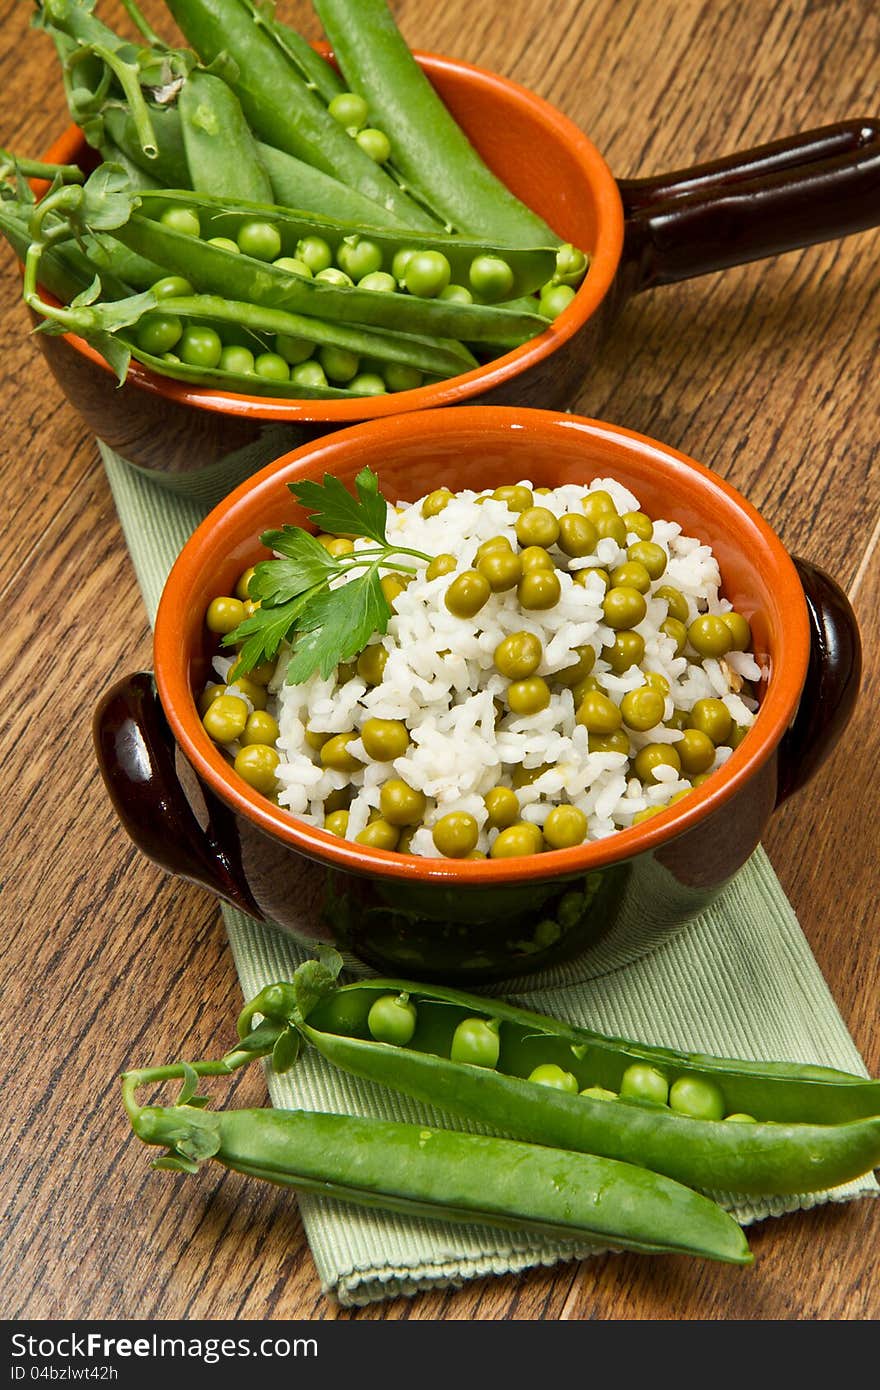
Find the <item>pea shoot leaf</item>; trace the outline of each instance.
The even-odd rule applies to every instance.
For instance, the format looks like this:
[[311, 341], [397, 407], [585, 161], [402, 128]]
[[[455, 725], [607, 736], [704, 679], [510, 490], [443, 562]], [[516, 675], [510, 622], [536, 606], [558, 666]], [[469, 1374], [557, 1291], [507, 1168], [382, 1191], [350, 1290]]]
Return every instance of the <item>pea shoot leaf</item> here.
[[296, 684], [309, 679], [317, 670], [326, 679], [339, 662], [344, 662], [362, 650], [374, 633], [385, 633], [391, 613], [390, 606], [382, 590], [377, 568], [372, 566], [367, 571], [333, 590], [324, 589], [310, 596], [299, 617], [293, 653], [285, 675], [287, 683]]
[[300, 1035], [290, 1028], [286, 1028], [278, 1038], [272, 1051], [271, 1065], [275, 1073], [282, 1074], [290, 1070], [296, 1061], [300, 1051]]
[[83, 186], [83, 196], [75, 222], [81, 230], [95, 231], [116, 229], [127, 222], [133, 210], [140, 205], [141, 199], [132, 189], [128, 176], [122, 166], [109, 162], [100, 164]]
[[311, 481], [289, 484], [290, 489], [300, 503], [311, 512], [316, 523], [323, 531], [339, 535], [364, 536], [386, 545], [387, 503], [379, 491], [377, 476], [367, 467], [358, 474], [355, 481], [357, 496], [353, 496], [339, 480], [326, 473], [322, 484]]
[[337, 978], [343, 966], [343, 958], [335, 949], [327, 947], [319, 949], [319, 958], [306, 961], [296, 969], [292, 982], [295, 992], [298, 1016], [301, 1021], [305, 1020], [318, 1002], [336, 989]]

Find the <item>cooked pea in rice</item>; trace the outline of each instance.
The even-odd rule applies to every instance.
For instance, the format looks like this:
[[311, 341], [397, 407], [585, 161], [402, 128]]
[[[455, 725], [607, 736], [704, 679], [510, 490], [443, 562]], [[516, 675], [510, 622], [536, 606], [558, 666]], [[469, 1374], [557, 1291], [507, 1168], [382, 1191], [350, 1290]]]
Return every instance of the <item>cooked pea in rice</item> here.
[[[553, 687], [552, 676], [577, 661], [576, 647], [589, 644], [597, 654], [593, 672], [614, 702], [645, 683], [645, 672], [660, 672], [670, 684], [664, 719], [706, 697], [721, 698], [737, 726], [751, 725], [756, 702], [741, 698], [732, 687], [759, 680], [762, 672], [751, 653], [731, 651], [722, 660], [675, 654], [675, 641], [659, 631], [667, 615], [667, 601], [650, 597], [659, 585], [673, 585], [688, 599], [688, 623], [700, 614], [728, 612], [733, 606], [719, 595], [722, 576], [709, 546], [682, 534], [678, 523], [653, 519], [653, 541], [668, 553], [667, 569], [650, 587], [645, 618], [633, 629], [645, 639], [643, 663], [616, 675], [600, 654], [617, 635], [603, 620], [604, 585], [598, 576], [579, 587], [571, 577], [578, 569], [599, 566], [609, 570], [628, 559], [614, 539], [599, 539], [594, 554], [572, 560], [553, 546], [561, 587], [560, 602], [548, 611], [522, 609], [515, 590], [491, 595], [473, 619], [454, 616], [444, 605], [444, 594], [456, 575], [472, 567], [477, 547], [490, 537], [505, 536], [517, 551], [516, 514], [486, 494], [463, 490], [437, 515], [422, 517], [421, 500], [389, 509], [388, 538], [431, 555], [454, 554], [458, 570], [428, 582], [421, 562], [416, 577], [396, 599], [386, 635], [373, 638], [388, 651], [381, 683], [370, 687], [358, 675], [339, 684], [335, 676], [294, 685], [283, 683], [289, 649], [283, 649], [270, 686], [270, 709], [279, 722], [278, 803], [302, 820], [323, 827], [325, 799], [334, 791], [351, 786], [347, 839], [356, 839], [378, 807], [382, 784], [396, 776], [427, 796], [427, 811], [409, 846], [410, 854], [438, 857], [431, 827], [448, 812], [467, 811], [481, 827], [477, 848], [487, 853], [499, 831], [488, 826], [484, 795], [497, 785], [513, 786], [513, 770], [550, 766], [530, 783], [516, 788], [523, 820], [542, 824], [553, 806], [570, 802], [587, 815], [587, 840], [597, 840], [631, 825], [638, 811], [667, 804], [676, 793], [691, 790], [691, 783], [670, 766], [657, 767], [653, 786], [627, 775], [628, 759], [622, 752], [589, 752], [587, 730], [576, 722], [572, 690]], [[518, 630], [538, 635], [545, 654], [537, 673], [552, 687], [549, 706], [535, 714], [497, 717], [495, 698], [503, 699], [509, 681], [494, 668], [493, 654], [501, 639]], [[359, 729], [368, 718], [404, 720], [412, 740], [404, 755], [389, 762], [371, 761], [358, 738], [347, 748], [364, 766], [351, 773], [322, 768], [319, 753], [306, 744], [306, 730], [330, 735]], [[641, 509], [635, 496], [612, 478], [597, 478], [589, 485], [565, 485], [534, 499], [555, 514], [582, 513], [585, 492], [606, 489], [620, 514]], [[643, 733], [627, 729], [633, 755], [645, 744], [679, 741], [681, 731], [661, 724]], [[718, 746], [712, 771], [726, 761], [733, 749]], [[214, 664], [222, 680], [234, 659], [219, 657]]]

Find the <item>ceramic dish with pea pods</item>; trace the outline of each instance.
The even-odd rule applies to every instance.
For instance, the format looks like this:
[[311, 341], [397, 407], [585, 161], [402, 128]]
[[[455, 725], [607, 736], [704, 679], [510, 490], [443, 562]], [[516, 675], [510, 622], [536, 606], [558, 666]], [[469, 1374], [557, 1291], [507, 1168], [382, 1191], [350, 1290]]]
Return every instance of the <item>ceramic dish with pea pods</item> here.
[[[554, 412], [473, 407], [397, 417], [352, 428], [279, 459], [220, 503], [186, 544], [168, 580], [155, 625], [154, 673], [124, 679], [102, 700], [95, 723], [99, 762], [114, 804], [129, 834], [149, 856], [256, 917], [277, 923], [311, 944], [328, 940], [372, 968], [417, 978], [469, 981], [513, 978], [586, 953], [637, 923], [643, 938], [655, 941], [704, 908], [754, 851], [773, 808], [809, 779], [849, 719], [860, 677], [860, 637], [848, 602], [828, 575], [790, 556], [750, 504], [708, 470], [673, 449], [614, 426]], [[497, 698], [500, 736], [536, 727], [550, 708], [576, 710], [572, 745], [643, 785], [652, 814], [624, 818], [613, 833], [585, 836], [574, 794], [537, 809], [526, 780], [493, 776], [495, 806], [458, 806], [449, 824], [405, 769], [425, 731], [368, 703], [384, 693], [380, 659], [419, 602], [420, 585], [441, 596], [434, 608], [461, 644], [483, 642], [489, 707]], [[721, 572], [719, 614], [662, 617], [668, 650], [683, 646], [678, 668], [723, 660], [733, 672], [740, 659], [756, 666], [743, 738], [712, 723], [724, 701], [694, 697], [684, 725], [650, 726], [667, 715], [668, 691], [628, 660], [626, 647], [646, 632], [644, 608], [669, 613], [674, 585], [636, 529], [645, 517], [663, 518], [683, 535], [710, 546]], [[394, 539], [394, 519], [427, 531], [452, 513], [459, 494], [482, 497], [487, 531], [507, 530], [507, 543], [425, 576], [438, 559]], [[550, 638], [541, 642], [547, 675], [520, 673], [530, 664], [527, 637], [556, 625], [565, 643], [565, 605], [597, 613], [600, 651], [572, 650], [554, 674]], [[553, 494], [595, 500], [597, 478], [622, 489], [639, 504], [638, 513], [566, 507], [541, 546], [534, 525], [546, 526]], [[294, 635], [286, 674], [293, 710], [269, 709], [279, 648], [271, 646], [271, 632]], [[312, 680], [344, 731], [312, 728], [295, 705]], [[302, 920], [303, 876], [311, 865], [318, 907], [313, 921]], [[283, 803], [275, 782], [281, 745], [292, 768]], [[422, 511], [441, 483], [450, 498], [433, 516]], [[321, 816], [296, 794], [308, 784], [323, 799]], [[522, 479], [529, 479], [532, 506], [512, 511]], [[502, 611], [514, 640], [497, 643], [493, 624]], [[373, 569], [369, 585], [327, 581]], [[384, 500], [421, 503], [392, 516]], [[310, 589], [284, 592], [308, 572]], [[553, 562], [522, 567], [539, 550]], [[518, 804], [509, 820], [501, 796]], [[383, 542], [368, 540], [387, 521]], [[220, 728], [230, 714], [243, 726]]]
[[[615, 180], [594, 144], [561, 113], [515, 83], [456, 60], [409, 53], [383, 1], [315, 4], [333, 48], [333, 64], [286, 27], [259, 17], [247, 0], [222, 8], [195, 0], [169, 0], [169, 9], [192, 48], [172, 50], [145, 24], [140, 50], [99, 24], [87, 4], [45, 0], [39, 15], [72, 75], [66, 88], [76, 122], [46, 156], [63, 180], [94, 171], [84, 200], [69, 185], [51, 192], [39, 259], [26, 283], [26, 302], [55, 326], [38, 341], [65, 393], [95, 433], [126, 459], [161, 476], [203, 470], [231, 454], [241, 455], [243, 473], [332, 428], [396, 413], [472, 401], [561, 408], [574, 399], [624, 300], [635, 292], [864, 229], [880, 220], [877, 123], [855, 119], [682, 171], [645, 179]], [[24, 261], [33, 242], [32, 210], [4, 202], [0, 224]], [[101, 307], [89, 289], [97, 270], [110, 303]], [[57, 217], [67, 218], [77, 244], [59, 241]], [[249, 93], [270, 89], [285, 99], [256, 102]], [[379, 52], [378, 32], [395, 40]], [[122, 91], [123, 71], [138, 73]]]

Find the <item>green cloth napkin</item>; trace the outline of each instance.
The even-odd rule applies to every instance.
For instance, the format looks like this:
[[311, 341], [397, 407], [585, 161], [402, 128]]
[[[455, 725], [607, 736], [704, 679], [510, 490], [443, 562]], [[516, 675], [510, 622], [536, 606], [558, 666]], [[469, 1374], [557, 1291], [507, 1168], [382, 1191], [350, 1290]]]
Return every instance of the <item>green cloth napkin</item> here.
[[[515, 981], [503, 992], [528, 1006], [604, 1032], [685, 1049], [759, 1059], [781, 1058], [823, 1064], [863, 1074], [865, 1069], [765, 853], [760, 848], [709, 910], [659, 943], [641, 938], [636, 923], [622, 945], [599, 947], [578, 975], [564, 967], [539, 979]], [[484, 1227], [404, 1219], [305, 1194], [298, 1197], [304, 1225], [324, 1291], [346, 1305], [361, 1304], [492, 1274], [504, 1274], [597, 1253], [595, 1248], [516, 1236]], [[165, 578], [182, 545], [210, 507], [238, 478], [230, 471], [170, 489], [98, 445], [148, 613], [153, 622]], [[308, 1051], [289, 1075], [267, 1077], [274, 1105], [372, 1115], [435, 1125], [450, 1123], [442, 1113], [335, 1071], [321, 1058]], [[289, 976], [308, 954], [286, 934], [224, 905], [221, 909], [244, 997], [249, 999], [267, 984]], [[831, 1191], [765, 1200], [723, 1199], [743, 1224], [797, 1210], [878, 1193], [877, 1182], [869, 1175]], [[456, 1119], [455, 1127], [479, 1129]]]

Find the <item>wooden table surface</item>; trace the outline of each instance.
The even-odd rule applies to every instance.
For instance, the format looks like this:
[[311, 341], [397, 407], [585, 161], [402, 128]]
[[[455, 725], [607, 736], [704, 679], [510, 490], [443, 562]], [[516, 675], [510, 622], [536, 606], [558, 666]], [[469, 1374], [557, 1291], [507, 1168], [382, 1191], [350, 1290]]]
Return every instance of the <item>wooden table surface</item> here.
[[[95, 701], [114, 677], [151, 664], [149, 630], [93, 440], [47, 373], [27, 330], [13, 259], [2, 259], [2, 518], [3, 918], [2, 986], [7, 1119], [2, 1128], [5, 1233], [0, 1265], [5, 1318], [482, 1319], [868, 1319], [880, 1315], [879, 1206], [870, 1199], [765, 1222], [749, 1232], [758, 1261], [750, 1273], [671, 1257], [606, 1256], [355, 1310], [340, 1309], [321, 1292], [292, 1196], [230, 1175], [161, 1181], [128, 1131], [115, 1078], [127, 1064], [214, 1051], [240, 1007], [240, 991], [214, 899], [166, 876], [134, 850], [113, 815], [91, 755], [90, 720]], [[867, 661], [857, 717], [820, 775], [774, 818], [766, 846], [846, 1023], [873, 1074], [880, 1072], [876, 768], [880, 754], [880, 546], [878, 542], [878, 235], [873, 231], [644, 295], [630, 303], [573, 407], [655, 436], [709, 464], [760, 508], [791, 550], [823, 564], [848, 591], [860, 618]], [[394, 9], [411, 45], [479, 62], [548, 97], [592, 137], [618, 177], [658, 173], [843, 118], [876, 116], [880, 16], [870, 0], [588, 0], [557, 0], [551, 12], [526, 0], [402, 0]], [[27, 31], [28, 4], [0, 2], [0, 144], [37, 156], [65, 120], [60, 76], [47, 38]], [[281, 7], [311, 38], [320, 32], [308, 5]], [[243, 1078], [237, 1098], [263, 1103], [262, 1077]]]

